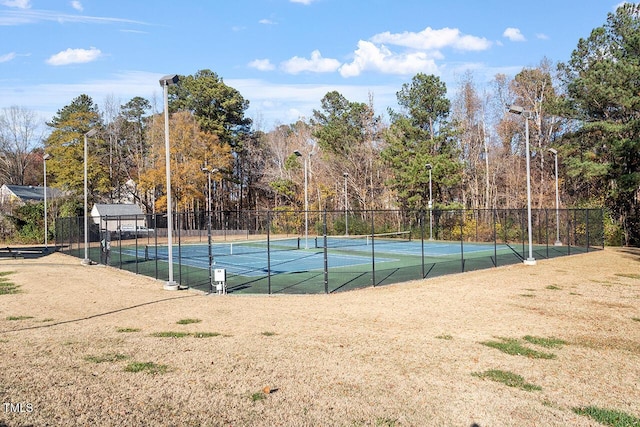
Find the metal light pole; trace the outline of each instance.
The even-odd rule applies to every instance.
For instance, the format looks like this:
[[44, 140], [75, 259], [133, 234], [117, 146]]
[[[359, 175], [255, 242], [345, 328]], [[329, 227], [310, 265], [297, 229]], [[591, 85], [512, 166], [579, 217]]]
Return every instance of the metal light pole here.
[[429, 240], [433, 240], [433, 228], [432, 223], [433, 225], [432, 216], [433, 203], [432, 198], [432, 165], [430, 164], [426, 164], [425, 167], [428, 170], [429, 174], [429, 198], [428, 205], [430, 216], [430, 233]]
[[210, 292], [214, 291], [213, 290], [213, 270], [212, 272], [213, 264], [212, 239], [212, 211], [211, 188], [211, 175], [219, 171], [218, 169], [214, 169], [210, 170], [206, 167], [202, 167], [203, 172], [207, 173], [208, 181], [208, 246], [209, 268], [209, 278]]
[[[304, 205], [305, 213], [305, 249], [308, 249], [308, 172], [307, 159], [305, 156], [304, 161], [304, 195], [305, 201]], [[294, 153], [296, 156], [301, 157], [302, 155], [299, 150], [295, 150]]]
[[529, 136], [529, 120], [533, 115], [532, 111], [526, 110], [523, 107], [515, 105], [508, 106], [508, 111], [513, 114], [522, 115], [525, 119], [526, 167], [527, 195], [527, 206], [528, 228], [529, 254], [528, 258], [524, 260], [524, 265], [536, 265], [536, 261], [533, 256], [532, 233], [531, 195], [530, 159]]
[[87, 173], [87, 154], [88, 138], [92, 137], [96, 135], [98, 131], [95, 128], [90, 130], [84, 134], [84, 258], [81, 263], [83, 265], [90, 265], [91, 261], [88, 255], [88, 196]]
[[172, 207], [171, 182], [170, 157], [169, 130], [168, 92], [168, 86], [176, 84], [179, 80], [177, 74], [163, 76], [159, 81], [163, 89], [164, 106], [165, 148], [166, 173], [167, 201], [167, 216], [168, 258], [168, 263], [169, 273], [168, 280], [164, 286], [164, 290], [178, 290], [178, 284], [174, 281], [173, 272], [173, 262], [172, 239], [173, 226]]
[[47, 208], [47, 176], [46, 163], [52, 156], [46, 152], [43, 156], [43, 164], [44, 186], [44, 241], [45, 251], [48, 251], [48, 231]]
[[558, 177], [558, 154], [557, 150], [552, 148], [548, 148], [548, 151], [554, 155], [555, 163], [555, 194], [556, 200], [555, 204], [556, 208], [556, 240], [554, 244], [556, 246], [562, 246], [562, 241], [561, 243], [559, 231], [560, 230], [559, 219], [559, 200]]
[[347, 183], [347, 179], [349, 175], [346, 171], [343, 173], [344, 181], [344, 190], [345, 222], [345, 236], [349, 236], [348, 227], [348, 202]]

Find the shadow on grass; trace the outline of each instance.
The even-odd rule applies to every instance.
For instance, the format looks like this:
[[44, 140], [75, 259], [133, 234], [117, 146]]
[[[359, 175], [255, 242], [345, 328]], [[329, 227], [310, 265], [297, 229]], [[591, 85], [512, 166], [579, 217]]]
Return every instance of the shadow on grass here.
[[37, 329], [48, 328], [59, 325], [79, 322], [102, 317], [130, 310], [167, 301], [180, 299], [196, 297], [200, 295], [186, 295], [184, 296], [172, 297], [138, 304], [118, 309], [96, 314], [80, 318], [57, 322], [44, 325], [40, 325], [32, 326], [16, 329], [0, 331], [0, 334], [4, 334], [14, 332]]
[[4, 258], [23, 259], [35, 259], [43, 257], [57, 251], [57, 247], [33, 246], [8, 246], [4, 247], [0, 247], [0, 259]]

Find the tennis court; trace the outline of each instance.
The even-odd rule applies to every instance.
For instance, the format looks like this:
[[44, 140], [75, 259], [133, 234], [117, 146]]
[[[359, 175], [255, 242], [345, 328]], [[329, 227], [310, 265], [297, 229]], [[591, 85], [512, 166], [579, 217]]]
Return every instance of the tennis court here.
[[[336, 236], [263, 240], [251, 240], [235, 242], [213, 242], [211, 246], [211, 269], [226, 269], [228, 292], [249, 293], [277, 292], [298, 293], [312, 293], [323, 292], [330, 276], [333, 287], [325, 291], [330, 292], [399, 281], [398, 276], [411, 276], [424, 277], [425, 268], [429, 274], [436, 275], [441, 270], [443, 275], [449, 268], [460, 269], [460, 263], [483, 259], [482, 264], [496, 265], [497, 256], [510, 261], [519, 261], [508, 245], [413, 240], [407, 232], [376, 235], [352, 236]], [[179, 260], [180, 274], [195, 276], [198, 270], [206, 273], [206, 280], [191, 286], [206, 291], [210, 290], [208, 276], [210, 259], [208, 243], [176, 245], [173, 250]], [[122, 254], [137, 260], [144, 259], [143, 263], [156, 262], [166, 264], [168, 259], [168, 249], [166, 245], [147, 245], [143, 247], [122, 248]], [[377, 281], [375, 271], [379, 270]], [[449, 262], [452, 266], [447, 268]]]
[[[529, 257], [524, 210], [433, 211], [433, 218], [423, 211], [363, 211], [350, 218], [347, 230], [343, 212], [309, 211], [308, 219], [304, 211], [254, 211], [233, 215], [238, 221], [231, 229], [227, 223], [218, 223], [207, 232], [207, 216], [200, 214], [198, 223], [191, 221], [189, 229], [176, 228], [172, 251], [173, 280], [181, 285], [208, 292], [214, 290], [213, 270], [225, 269], [227, 288], [230, 293], [330, 293], [372, 286], [376, 286], [520, 263]], [[160, 214], [138, 218], [156, 231], [151, 236], [116, 236], [107, 254], [102, 246], [105, 237], [114, 234], [105, 228], [90, 230], [88, 256], [93, 261], [167, 281], [169, 271], [166, 223]], [[603, 210], [562, 210], [559, 222], [545, 210], [534, 211], [532, 252], [536, 260], [585, 252], [603, 247]], [[62, 251], [84, 258], [82, 222], [79, 218], [59, 219], [56, 226], [57, 241]], [[178, 215], [177, 224], [187, 224], [194, 214]], [[212, 236], [212, 245], [208, 244], [208, 234]]]
[[[222, 268], [227, 270], [227, 274], [251, 277], [265, 276], [269, 271], [273, 274], [290, 273], [319, 270], [323, 269], [324, 261], [324, 251], [316, 248], [303, 249], [299, 245], [300, 238], [293, 239], [275, 240], [269, 244], [264, 240], [224, 243], [212, 243], [212, 266], [216, 269]], [[204, 269], [209, 269], [209, 244], [188, 244], [174, 247], [174, 253], [180, 251], [180, 255], [183, 265]], [[331, 265], [337, 267], [345, 267], [356, 266], [370, 263], [371, 257], [354, 254], [344, 254], [330, 253], [328, 255]], [[167, 262], [168, 258], [168, 249], [166, 245], [124, 250], [125, 254], [132, 256], [143, 256], [148, 260], [157, 259]], [[387, 262], [393, 260], [377, 258], [377, 262]]]

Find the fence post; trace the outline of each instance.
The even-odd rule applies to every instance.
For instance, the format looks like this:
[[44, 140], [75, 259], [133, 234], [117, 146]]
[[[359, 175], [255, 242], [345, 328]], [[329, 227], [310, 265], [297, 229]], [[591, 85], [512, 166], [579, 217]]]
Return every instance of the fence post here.
[[64, 234], [64, 229], [65, 222], [63, 218], [58, 218], [54, 224], [55, 224], [55, 238], [56, 248], [59, 244], [60, 246], [60, 251], [64, 251], [64, 247], [66, 242], [63, 240]]
[[546, 208], [544, 209], [545, 215], [545, 233], [546, 247], [546, 251], [547, 259], [549, 259], [549, 230], [548, 213], [548, 209]]
[[590, 242], [589, 225], [589, 210], [587, 207], [586, 212], [586, 223], [585, 227], [586, 235], [586, 248], [587, 254], [589, 251]]
[[465, 210], [460, 209], [462, 210], [458, 211], [460, 212], [460, 241], [461, 263], [461, 271], [464, 272], [465, 270], [464, 250], [463, 239], [464, 239], [463, 232], [463, 226], [464, 222]]
[[77, 216], [76, 215], [75, 222], [75, 230], [77, 230], [78, 231], [73, 233], [77, 236], [77, 237], [74, 242], [77, 250], [80, 250], [81, 246], [80, 245], [80, 241], [83, 237], [80, 231], [82, 226], [81, 223], [81, 217]]
[[497, 267], [498, 263], [497, 254], [497, 234], [496, 215], [496, 208], [492, 209], [493, 223], [493, 227], [494, 247], [494, 267]]
[[[107, 236], [109, 232], [108, 229], [108, 221], [106, 215], [105, 218], [101, 218], [100, 221], [101, 225], [100, 230], [101, 239], [100, 240], [101, 253], [100, 258], [100, 263], [104, 265], [108, 265], [107, 256], [106, 257], [107, 251]], [[102, 223], [104, 220], [104, 228], [102, 228]]]
[[136, 215], [135, 218], [134, 222], [134, 226], [135, 252], [135, 268], [136, 274], [139, 274], [138, 261], [138, 215]]
[[[542, 232], [540, 222], [540, 209], [536, 209], [536, 222], [538, 226], [538, 243], [541, 241], [542, 237]], [[546, 217], [546, 212], [547, 210], [545, 208], [545, 219]], [[546, 229], [546, 224], [545, 227]]]
[[327, 211], [325, 206], [323, 214], [323, 236], [324, 242], [323, 246], [324, 268], [324, 283], [325, 293], [328, 294], [329, 292], [328, 288], [329, 284], [328, 267], [328, 261], [327, 238]]
[[178, 283], [181, 284], [182, 282], [182, 272], [181, 251], [181, 224], [180, 217], [181, 217], [180, 213], [176, 212], [176, 226], [178, 241]]
[[267, 270], [268, 292], [269, 296], [271, 293], [271, 270], [270, 266], [271, 262], [270, 257], [270, 229], [271, 215], [271, 211], [267, 211], [267, 228], [266, 232], [267, 236]]
[[575, 208], [573, 211], [573, 224], [572, 229], [573, 227], [574, 241], [574, 247], [580, 247], [581, 242], [579, 222], [578, 213], [583, 211]]
[[425, 214], [423, 210], [421, 212], [420, 219], [421, 241], [421, 278], [424, 279], [425, 277], [425, 262], [424, 257], [425, 259], [424, 248], [424, 224]]
[[477, 242], [479, 241], [478, 236], [478, 225], [480, 218], [480, 213], [479, 209], [474, 209], [473, 212], [474, 212], [475, 228], [475, 242]]
[[372, 265], [372, 282], [374, 287], [376, 286], [375, 273], [375, 237], [374, 239], [375, 230], [374, 211], [372, 210], [370, 211], [371, 219], [371, 243]]
[[118, 216], [117, 224], [119, 238], [118, 239], [118, 268], [122, 270], [122, 240], [123, 236], [122, 227], [122, 220], [121, 216]]
[[526, 214], [524, 209], [520, 209], [520, 215], [521, 223], [522, 245], [522, 253], [523, 259], [526, 259], [526, 251], [525, 240], [526, 240], [525, 236], [528, 235], [528, 231], [525, 227], [525, 218]]
[[159, 277], [158, 272], [158, 230], [157, 217], [157, 213], [154, 212], [153, 217], [154, 226], [155, 244], [154, 252], [155, 274], [155, 278], [157, 281]]
[[604, 216], [604, 210], [605, 209], [601, 208], [599, 210], [600, 215], [599, 220], [600, 218], [601, 232], [601, 236], [602, 248], [604, 251], [605, 245], [605, 237]]
[[568, 251], [567, 254], [570, 255], [571, 253], [571, 217], [570, 210], [567, 210], [567, 219], [568, 217], [567, 226], [567, 247]]
[[504, 210], [504, 215], [503, 236], [504, 242], [507, 243], [509, 242], [508, 237], [508, 226], [507, 228], [508, 222], [508, 217], [510, 214], [510, 210]]

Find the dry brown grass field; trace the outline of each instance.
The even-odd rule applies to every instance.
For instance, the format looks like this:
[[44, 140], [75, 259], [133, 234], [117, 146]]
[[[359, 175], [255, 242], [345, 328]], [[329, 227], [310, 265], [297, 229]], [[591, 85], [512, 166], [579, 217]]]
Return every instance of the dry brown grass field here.
[[[518, 265], [330, 295], [280, 296], [205, 295], [191, 290], [172, 292], [163, 290], [162, 282], [101, 266], [82, 266], [79, 259], [57, 253], [37, 259], [0, 259], [0, 289], [0, 354], [0, 426], [472, 426], [599, 426], [597, 422], [573, 409], [592, 405], [640, 417], [640, 250], [609, 248], [593, 253], [539, 261], [536, 266]], [[504, 376], [522, 379], [523, 383], [505, 383]]]

